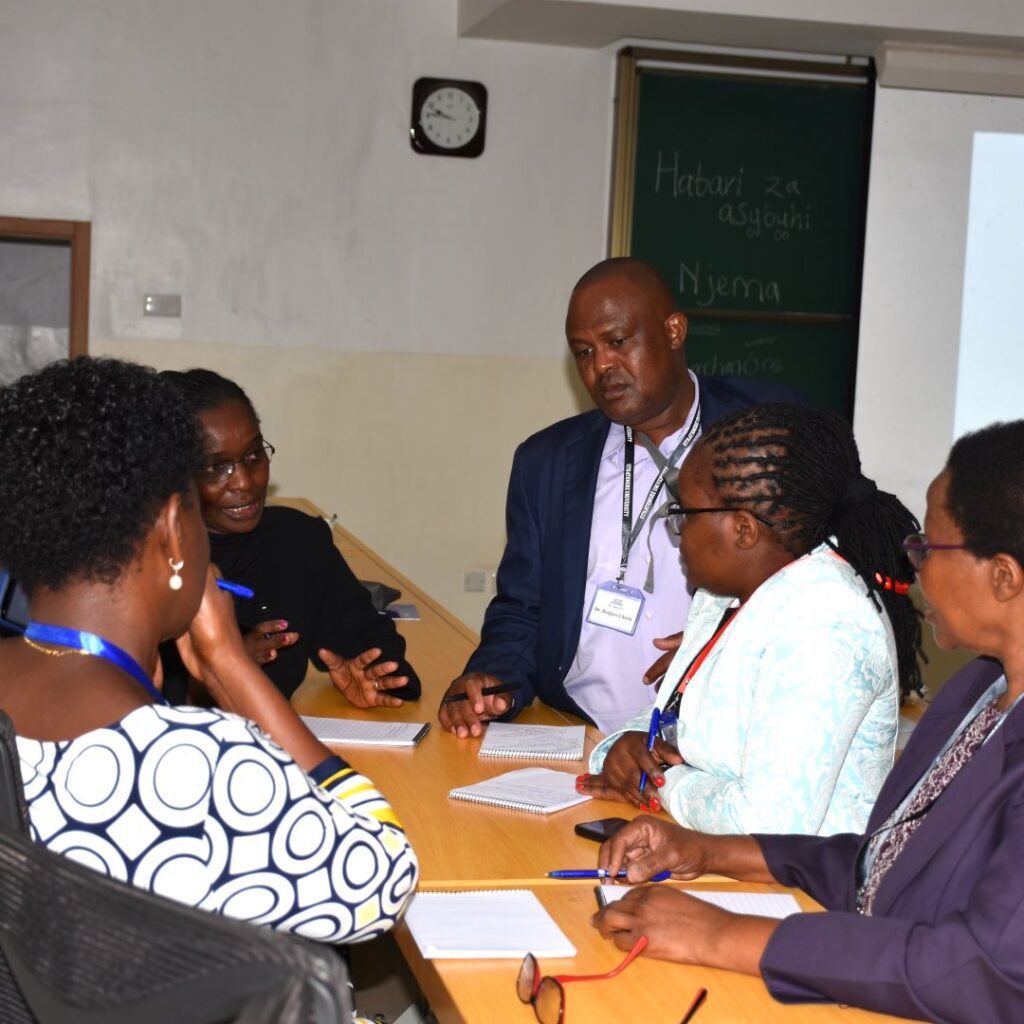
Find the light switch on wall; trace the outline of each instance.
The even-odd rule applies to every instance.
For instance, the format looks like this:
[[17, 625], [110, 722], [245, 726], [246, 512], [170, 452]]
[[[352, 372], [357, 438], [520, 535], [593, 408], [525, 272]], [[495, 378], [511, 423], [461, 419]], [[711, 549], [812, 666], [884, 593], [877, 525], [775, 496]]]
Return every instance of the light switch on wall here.
[[162, 317], [181, 318], [181, 296], [176, 294], [145, 294], [144, 299], [144, 315], [148, 317]]

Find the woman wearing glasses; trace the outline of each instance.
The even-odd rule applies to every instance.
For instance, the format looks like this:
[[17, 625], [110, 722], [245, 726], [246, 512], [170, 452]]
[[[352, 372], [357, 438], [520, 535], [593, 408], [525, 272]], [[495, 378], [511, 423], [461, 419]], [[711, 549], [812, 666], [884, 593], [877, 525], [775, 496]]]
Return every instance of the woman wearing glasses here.
[[878, 791], [893, 762], [900, 693], [919, 687], [917, 657], [921, 631], [907, 592], [912, 571], [900, 542], [918, 524], [903, 505], [863, 476], [850, 426], [835, 414], [787, 405], [766, 405], [743, 411], [713, 425], [684, 464], [679, 479], [680, 510], [669, 520], [680, 533], [680, 551], [690, 583], [697, 588], [681, 644], [657, 696], [660, 732], [651, 728], [652, 710], [641, 715], [597, 747], [578, 788], [593, 795], [669, 811], [680, 823], [718, 834], [756, 830], [829, 834], [862, 828]]
[[924, 535], [906, 538], [938, 645], [967, 648], [985, 655], [956, 674], [937, 695], [879, 795], [863, 833], [822, 839], [800, 836], [712, 837], [642, 816], [602, 848], [598, 861], [607, 868], [628, 865], [631, 882], [668, 868], [680, 879], [715, 871], [745, 881], [777, 882], [802, 888], [825, 906], [828, 913], [795, 915], [780, 922], [726, 913], [673, 891], [639, 890], [597, 916], [596, 925], [622, 948], [630, 948], [640, 933], [649, 937], [648, 956], [762, 974], [773, 996], [785, 1002], [832, 1001], [911, 1018], [980, 1024], [1024, 1021], [1024, 873], [1020, 864], [1024, 842], [1024, 586], [1024, 421], [995, 425], [956, 441], [945, 468], [929, 487]]
[[334, 545], [329, 527], [323, 521], [290, 508], [265, 506], [273, 446], [264, 440], [255, 408], [241, 387], [211, 370], [193, 369], [184, 372], [166, 371], [160, 377], [177, 387], [202, 425], [204, 462], [196, 478], [202, 513], [210, 535], [211, 558], [227, 578], [253, 589], [254, 601], [237, 600], [236, 610], [247, 648], [285, 697], [290, 696], [303, 680], [310, 660], [328, 673], [338, 690], [356, 707], [394, 706], [420, 697], [420, 681], [405, 658], [405, 643], [389, 617], [377, 613], [366, 590], [357, 580]]

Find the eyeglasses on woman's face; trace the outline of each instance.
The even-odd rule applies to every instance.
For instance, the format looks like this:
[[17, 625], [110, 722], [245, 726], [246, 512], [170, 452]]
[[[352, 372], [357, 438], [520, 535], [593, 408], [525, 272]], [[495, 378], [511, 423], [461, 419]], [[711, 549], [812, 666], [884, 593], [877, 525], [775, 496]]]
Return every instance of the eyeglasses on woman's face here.
[[929, 542], [924, 533], [912, 533], [903, 540], [902, 547], [911, 565], [916, 572], [920, 572], [931, 551], [936, 550], [967, 550], [967, 544], [937, 544]]
[[236, 466], [242, 465], [249, 471], [257, 471], [267, 466], [275, 452], [274, 446], [268, 442], [262, 441], [259, 445], [253, 448], [237, 460], [228, 460], [208, 463], [199, 470], [199, 477], [202, 482], [209, 485], [223, 485], [228, 481], [234, 472]]
[[686, 524], [688, 516], [704, 513], [716, 513], [727, 512], [734, 513], [742, 511], [750, 515], [759, 522], [769, 528], [774, 528], [775, 524], [769, 520], [748, 509], [737, 507], [685, 507], [674, 503], [669, 505], [666, 515], [666, 521], [668, 528], [674, 535], [679, 536]]
[[607, 973], [581, 976], [541, 976], [539, 966], [533, 954], [527, 954], [523, 959], [517, 980], [517, 995], [522, 1002], [533, 1006], [536, 1020], [541, 1024], [565, 1024], [565, 993], [562, 986], [568, 982], [608, 980], [617, 976], [637, 958], [648, 943], [646, 936], [641, 936], [619, 965]]

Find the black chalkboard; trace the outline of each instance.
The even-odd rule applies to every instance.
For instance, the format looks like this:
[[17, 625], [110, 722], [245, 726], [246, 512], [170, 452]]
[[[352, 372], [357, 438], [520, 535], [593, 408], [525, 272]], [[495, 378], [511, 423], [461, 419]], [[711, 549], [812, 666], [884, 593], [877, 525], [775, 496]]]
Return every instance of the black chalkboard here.
[[871, 109], [871, 80], [867, 73], [846, 82], [827, 75], [805, 78], [749, 77], [740, 72], [676, 72], [637, 66], [634, 132], [625, 144], [633, 146], [628, 251], [661, 268], [692, 324], [687, 346], [689, 364], [699, 372], [740, 375], [782, 381], [800, 388], [815, 404], [852, 415]]

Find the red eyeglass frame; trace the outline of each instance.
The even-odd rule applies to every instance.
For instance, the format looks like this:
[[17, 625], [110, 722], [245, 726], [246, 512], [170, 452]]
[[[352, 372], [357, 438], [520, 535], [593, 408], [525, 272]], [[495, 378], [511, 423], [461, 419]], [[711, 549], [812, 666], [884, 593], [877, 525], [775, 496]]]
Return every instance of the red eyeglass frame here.
[[[541, 975], [538, 962], [531, 952], [526, 955], [521, 964], [517, 980], [517, 994], [522, 1002], [533, 1007], [536, 1019], [542, 1024], [548, 1024], [540, 1019], [537, 1009], [537, 998], [544, 982], [549, 981], [558, 987], [560, 999], [557, 1020], [551, 1024], [564, 1024], [566, 1001], [563, 984], [578, 981], [596, 981], [614, 978], [633, 962], [647, 946], [648, 940], [646, 936], [641, 936], [619, 965], [605, 973], [590, 975], [563, 975], [553, 976]], [[520, 990], [520, 980], [526, 967], [532, 961], [533, 967], [533, 982], [531, 994], [528, 999], [524, 998]]]

